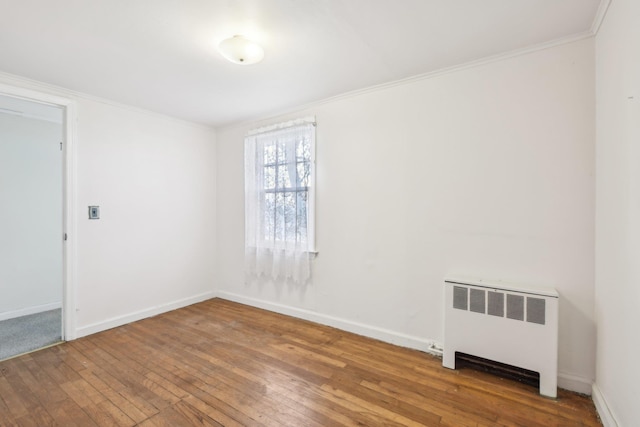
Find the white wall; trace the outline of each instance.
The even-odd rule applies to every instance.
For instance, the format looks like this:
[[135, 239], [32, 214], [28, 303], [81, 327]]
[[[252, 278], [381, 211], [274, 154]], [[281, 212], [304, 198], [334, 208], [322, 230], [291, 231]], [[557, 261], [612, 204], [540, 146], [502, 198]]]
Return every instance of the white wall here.
[[640, 368], [637, 363], [637, 356], [640, 352], [640, 336], [637, 329], [640, 324], [640, 64], [640, 3], [634, 0], [615, 0], [611, 4], [597, 37], [596, 52], [597, 121], [596, 254], [596, 314], [598, 329], [597, 362], [597, 374], [594, 397], [602, 397], [599, 408], [606, 425], [610, 425], [631, 426], [637, 425], [640, 417]]
[[[8, 75], [0, 75], [0, 83], [21, 87], [75, 100], [77, 104], [76, 183], [77, 187], [77, 245], [76, 276], [77, 332], [69, 334], [81, 336], [214, 296], [216, 200], [215, 194], [216, 166], [215, 133], [212, 129], [31, 81]], [[88, 220], [88, 205], [100, 205], [101, 220]]]
[[59, 144], [62, 140], [62, 127], [59, 123], [0, 113], [0, 311], [0, 320], [61, 306], [62, 298], [62, 155]]
[[[595, 334], [594, 317], [594, 48], [592, 38], [445, 74], [338, 98], [273, 119], [218, 130], [217, 220], [218, 224], [218, 283], [222, 296], [311, 319], [424, 350], [431, 340], [443, 342], [443, 277], [452, 273], [556, 286], [561, 295], [560, 350], [560, 385], [589, 393], [594, 373]], [[243, 274], [243, 136], [249, 127], [312, 114], [317, 116], [317, 250], [313, 284], [303, 287], [268, 283], [244, 284]]]
[[[113, 319], [112, 324], [119, 324], [136, 317], [136, 313], [184, 300], [192, 301], [213, 296], [215, 260], [215, 132], [211, 129], [147, 113], [81, 98], [78, 102], [78, 216], [78, 326], [80, 335], [102, 329], [106, 320]], [[88, 205], [100, 205], [101, 219], [88, 220]]]

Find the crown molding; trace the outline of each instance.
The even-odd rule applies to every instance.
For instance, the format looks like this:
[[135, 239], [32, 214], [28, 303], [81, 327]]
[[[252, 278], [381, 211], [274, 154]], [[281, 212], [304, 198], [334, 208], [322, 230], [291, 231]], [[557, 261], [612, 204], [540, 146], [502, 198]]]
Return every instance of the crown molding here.
[[[217, 127], [217, 130], [247, 127], [254, 127], [258, 124], [272, 122], [301, 111], [305, 111], [325, 104], [355, 97], [366, 94], [437, 77], [444, 75], [482, 66], [512, 58], [525, 55], [594, 37], [594, 33], [590, 29], [580, 33], [565, 37], [510, 51], [484, 57], [464, 63], [401, 79], [347, 92], [334, 96], [300, 105], [273, 113], [266, 116], [257, 117], [230, 123]], [[606, 3], [611, 0], [601, 0]]]
[[590, 31], [594, 36], [597, 34], [604, 19], [606, 15], [608, 9], [611, 3], [611, 0], [601, 0], [597, 11], [591, 26]]
[[47, 83], [21, 76], [0, 71], [0, 84], [4, 84], [54, 96], [78, 99], [83, 99], [107, 105], [132, 112], [171, 121], [175, 123], [201, 129], [211, 130], [215, 130], [215, 128], [202, 123], [193, 122], [131, 105], [121, 103], [105, 98], [77, 91], [67, 88]]

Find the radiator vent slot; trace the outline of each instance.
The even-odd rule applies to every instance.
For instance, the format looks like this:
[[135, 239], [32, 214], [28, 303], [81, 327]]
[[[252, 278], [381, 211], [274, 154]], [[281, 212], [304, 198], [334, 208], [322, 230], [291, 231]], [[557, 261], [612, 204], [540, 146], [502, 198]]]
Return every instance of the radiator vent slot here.
[[454, 286], [453, 307], [457, 309], [467, 310], [468, 305], [468, 288], [464, 287]]
[[485, 314], [485, 291], [473, 288], [470, 288], [470, 311]]
[[[483, 314], [501, 317], [505, 317], [505, 293], [488, 290], [488, 292], [482, 289], [454, 286], [453, 308]], [[525, 298], [526, 300], [526, 320], [527, 322], [545, 325], [545, 299], [541, 298], [511, 294], [506, 294], [506, 317], [513, 320], [525, 321]]]
[[488, 314], [493, 316], [504, 317], [504, 293], [498, 292], [494, 292], [490, 291], [488, 294]]
[[527, 321], [532, 323], [536, 323], [541, 325], [545, 325], [545, 300], [541, 298], [527, 297]]
[[507, 294], [507, 318], [517, 320], [524, 320], [524, 297], [520, 295]]
[[445, 325], [443, 359], [443, 366], [455, 369], [455, 352], [461, 353], [540, 373], [539, 384], [541, 394], [552, 397], [557, 395], [557, 376], [558, 294], [554, 289], [525, 287], [501, 282], [491, 282], [479, 279], [445, 279]]

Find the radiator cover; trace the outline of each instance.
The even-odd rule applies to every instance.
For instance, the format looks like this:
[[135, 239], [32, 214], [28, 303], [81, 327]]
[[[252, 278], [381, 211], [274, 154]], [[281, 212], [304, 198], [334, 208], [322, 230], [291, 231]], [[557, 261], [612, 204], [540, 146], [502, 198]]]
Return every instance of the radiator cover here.
[[462, 277], [447, 277], [445, 281], [445, 305], [443, 366], [455, 370], [455, 353], [459, 352], [530, 370], [540, 374], [540, 394], [553, 398], [557, 396], [558, 315], [558, 293], [554, 288], [524, 286], [505, 282]]

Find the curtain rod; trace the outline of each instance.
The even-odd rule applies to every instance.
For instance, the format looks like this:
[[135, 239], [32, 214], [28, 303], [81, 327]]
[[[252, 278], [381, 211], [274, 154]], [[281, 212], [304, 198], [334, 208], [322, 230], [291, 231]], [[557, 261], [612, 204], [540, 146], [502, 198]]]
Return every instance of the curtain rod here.
[[277, 130], [285, 129], [297, 126], [306, 124], [310, 124], [316, 127], [315, 117], [311, 116], [303, 118], [280, 123], [249, 130], [247, 133], [247, 136], [253, 136], [270, 132]]

